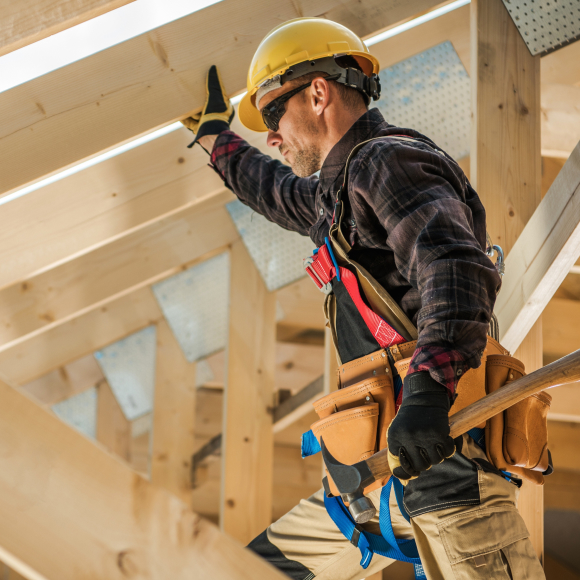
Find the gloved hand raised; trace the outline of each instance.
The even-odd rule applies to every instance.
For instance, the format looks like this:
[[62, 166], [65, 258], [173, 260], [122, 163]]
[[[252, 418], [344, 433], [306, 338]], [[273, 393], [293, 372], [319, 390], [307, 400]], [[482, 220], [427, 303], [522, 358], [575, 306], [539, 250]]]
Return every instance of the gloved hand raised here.
[[454, 440], [450, 437], [449, 418], [450, 400], [447, 389], [431, 377], [428, 372], [415, 372], [404, 379], [402, 405], [387, 431], [387, 438], [389, 451], [388, 460], [392, 473], [405, 484], [409, 480], [418, 477], [419, 473], [453, 456], [456, 449]]
[[208, 135], [217, 135], [223, 131], [228, 130], [235, 113], [234, 108], [224, 90], [219, 73], [215, 65], [212, 65], [208, 72], [206, 84], [207, 97], [203, 109], [198, 113], [181, 121], [184, 126], [196, 134], [194, 141], [187, 147], [191, 147], [202, 137]]

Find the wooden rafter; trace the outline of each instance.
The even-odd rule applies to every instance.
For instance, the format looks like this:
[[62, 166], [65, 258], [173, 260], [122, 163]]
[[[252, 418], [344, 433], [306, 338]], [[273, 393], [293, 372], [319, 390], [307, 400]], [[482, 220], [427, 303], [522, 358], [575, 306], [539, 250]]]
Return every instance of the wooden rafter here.
[[[255, 0], [252, 5], [252, 17], [248, 18], [248, 4], [232, 0], [223, 1], [0, 94], [0, 157], [4, 166], [0, 194], [13, 190], [160, 126], [170, 123], [201, 107], [206, 97], [205, 79], [209, 65], [218, 64], [228, 93], [233, 94], [245, 88], [247, 67], [258, 43], [266, 33], [281, 22], [300, 16], [325, 16], [343, 23], [362, 35], [389, 26], [436, 5], [438, 0], [412, 0], [402, 3], [397, 0], [312, 0], [300, 7], [292, 0]], [[221, 46], [216, 52], [216, 40]]]
[[135, 0], [42, 0], [1, 0], [0, 5], [0, 56], [18, 49], [122, 6], [130, 3]]

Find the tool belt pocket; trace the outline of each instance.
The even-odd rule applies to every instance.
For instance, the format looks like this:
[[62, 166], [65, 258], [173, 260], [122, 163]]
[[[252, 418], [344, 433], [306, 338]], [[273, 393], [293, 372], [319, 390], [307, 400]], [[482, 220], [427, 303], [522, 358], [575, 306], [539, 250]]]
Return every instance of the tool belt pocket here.
[[[318, 440], [323, 439], [327, 448], [334, 457], [342, 463], [350, 465], [367, 458], [387, 445], [386, 431], [395, 414], [395, 406], [392, 373], [385, 350], [381, 350], [342, 365], [338, 368], [340, 389], [321, 398], [314, 403], [314, 408], [320, 419], [311, 426], [312, 431]], [[384, 485], [383, 481], [378, 481], [364, 491], [367, 493]], [[339, 494], [338, 490], [328, 475], [329, 487], [334, 496]]]
[[[486, 450], [488, 458], [493, 465], [500, 469], [537, 484], [543, 485], [543, 473], [549, 469], [550, 463], [548, 448], [547, 415], [551, 402], [551, 396], [545, 392], [540, 392], [523, 400], [488, 420], [486, 424]], [[489, 355], [486, 362], [486, 390], [488, 394], [523, 376], [525, 372], [524, 365], [516, 359], [506, 355]]]

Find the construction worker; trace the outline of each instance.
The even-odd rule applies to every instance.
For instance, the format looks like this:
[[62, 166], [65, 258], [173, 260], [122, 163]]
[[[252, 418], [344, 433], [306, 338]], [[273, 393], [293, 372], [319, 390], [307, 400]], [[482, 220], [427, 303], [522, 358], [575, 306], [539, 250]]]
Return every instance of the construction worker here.
[[[301, 18], [281, 24], [267, 35], [257, 49], [248, 73], [247, 92], [239, 106], [240, 121], [251, 130], [267, 132], [267, 145], [278, 149], [286, 163], [270, 158], [229, 130], [234, 111], [214, 66], [207, 76], [208, 95], [204, 110], [182, 122], [196, 134], [195, 140], [211, 155], [211, 165], [242, 202], [281, 227], [310, 237], [321, 249], [327, 247], [330, 229], [337, 221], [347, 261], [344, 269], [334, 262], [332, 280], [318, 283], [335, 299], [331, 324], [341, 364], [359, 360], [385, 345], [362, 322], [370, 300], [356, 300], [336, 274], [354, 264], [361, 266], [392, 298], [396, 310], [417, 329], [417, 341], [397, 401], [399, 409], [387, 432], [394, 474], [405, 484], [403, 505], [400, 510], [394, 493], [381, 501], [381, 488], [369, 492], [369, 497], [380, 510], [380, 516], [344, 536], [324, 503], [332, 494], [328, 486], [302, 502], [253, 541], [248, 547], [295, 580], [351, 580], [363, 578], [389, 566], [396, 558], [414, 562], [417, 576], [431, 579], [539, 579], [545, 577], [515, 504], [520, 481], [491, 465], [483, 448], [468, 434], [455, 441], [449, 437], [449, 413], [462, 375], [479, 367], [501, 278], [486, 253], [485, 210], [459, 165], [428, 138], [414, 130], [390, 125], [370, 102], [380, 96], [379, 64], [359, 38], [345, 27], [325, 19]], [[361, 537], [371, 533], [385, 535], [382, 518], [390, 511], [391, 530], [400, 542], [414, 540], [421, 563], [391, 541], [392, 551], [367, 548], [361, 561]], [[346, 446], [359, 439], [354, 427]], [[329, 253], [334, 261], [338, 246], [330, 244]], [[393, 322], [390, 336], [400, 336]]]

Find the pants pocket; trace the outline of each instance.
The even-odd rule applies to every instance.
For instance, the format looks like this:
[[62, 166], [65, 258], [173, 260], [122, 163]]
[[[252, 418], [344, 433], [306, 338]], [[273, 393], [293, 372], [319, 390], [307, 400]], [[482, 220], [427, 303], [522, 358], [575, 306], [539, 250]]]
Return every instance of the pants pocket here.
[[456, 580], [477, 580], [481, 579], [506, 580], [539, 580], [546, 577], [528, 538], [529, 534], [523, 520], [515, 507], [506, 505], [472, 510], [449, 518], [438, 524], [438, 530]]

